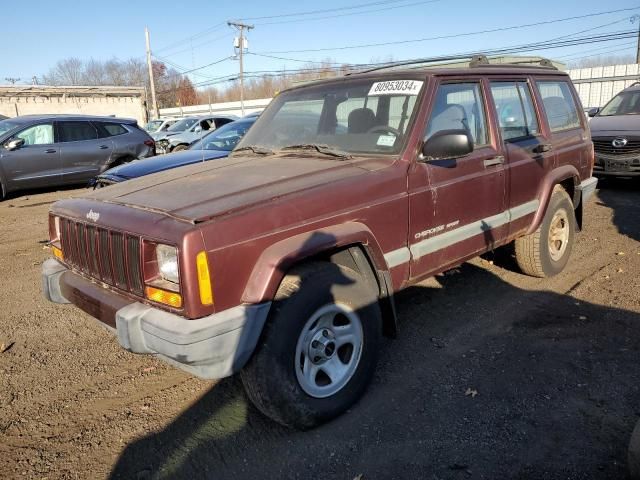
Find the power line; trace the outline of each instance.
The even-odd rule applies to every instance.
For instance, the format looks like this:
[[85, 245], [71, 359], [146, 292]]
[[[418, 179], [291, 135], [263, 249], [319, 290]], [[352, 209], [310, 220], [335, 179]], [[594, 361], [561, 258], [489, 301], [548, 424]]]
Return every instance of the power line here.
[[195, 34], [187, 37], [160, 48], [156, 51], [162, 51], [174, 48], [175, 47], [189, 42], [194, 39], [202, 37], [214, 32], [225, 26], [225, 22], [221, 22], [209, 28]]
[[355, 45], [348, 45], [336, 47], [328, 47], [312, 49], [306, 49], [279, 51], [274, 51], [256, 52], [262, 54], [279, 54], [294, 53], [313, 52], [343, 50], [383, 46], [404, 44], [446, 39], [463, 37], [491, 33], [506, 31], [523, 28], [552, 24], [569, 21], [600, 16], [609, 14], [636, 10], [640, 9], [640, 7], [634, 7], [630, 8], [620, 9], [569, 17], [513, 26], [503, 27], [472, 32], [468, 32], [415, 39]]
[[206, 45], [209, 45], [215, 42], [224, 38], [227, 38], [233, 35], [233, 32], [228, 32], [228, 33], [207, 41], [189, 47], [175, 52], [167, 53], [162, 54], [165, 57], [170, 57], [175, 56], [188, 51], [194, 50]]
[[424, 0], [402, 5], [398, 5], [356, 12], [338, 14], [318, 17], [298, 19], [293, 19], [269, 22], [258, 23], [255, 25], [261, 26], [281, 24], [305, 22], [309, 21], [329, 19], [350, 16], [366, 14], [414, 6], [418, 5], [434, 3], [442, 1], [443, 0]]
[[363, 8], [380, 5], [386, 5], [403, 2], [408, 0], [387, 0], [385, 1], [379, 1], [344, 7], [340, 7], [328, 9], [310, 11], [294, 13], [274, 15], [269, 16], [247, 17], [242, 18], [239, 20], [260, 20], [277, 18], [310, 15], [349, 10]]

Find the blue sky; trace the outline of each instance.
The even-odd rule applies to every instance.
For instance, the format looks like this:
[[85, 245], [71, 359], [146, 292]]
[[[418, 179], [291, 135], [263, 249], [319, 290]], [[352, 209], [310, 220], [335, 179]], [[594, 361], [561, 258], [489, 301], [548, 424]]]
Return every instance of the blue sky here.
[[[361, 0], [310, 2], [263, 1], [217, 2], [203, 0], [199, 2], [118, 0], [100, 3], [60, 0], [55, 2], [35, 0], [29, 2], [29, 9], [11, 8], [3, 12], [2, 36], [4, 45], [0, 67], [0, 84], [7, 77], [20, 77], [24, 81], [47, 72], [57, 60], [71, 56], [83, 59], [98, 59], [144, 57], [144, 26], [150, 27], [153, 53], [187, 70], [231, 56], [234, 31], [222, 22], [231, 19], [271, 16], [276, 18], [247, 20], [256, 26], [248, 35], [250, 52], [260, 53], [390, 42], [478, 31], [619, 9], [639, 7], [634, 10], [533, 27], [462, 37], [411, 43], [332, 51], [273, 53], [268, 54], [292, 59], [317, 61], [328, 58], [338, 62], [356, 63], [437, 55], [487, 49], [546, 40], [602, 26], [581, 36], [638, 28], [628, 20], [634, 14], [640, 14], [640, 3], [595, 1], [591, 0], [576, 1], [540, 0], [536, 3], [495, 0], [459, 0], [454, 3], [444, 0], [427, 2], [415, 0], [390, 1]], [[538, 53], [554, 58], [569, 59], [585, 55], [635, 53], [633, 38], [605, 43], [567, 47]], [[301, 62], [248, 55], [245, 70], [270, 70], [300, 68]], [[214, 66], [194, 72], [193, 82], [205, 82], [211, 78], [235, 73], [239, 69], [236, 61], [226, 60]], [[292, 13], [330, 9], [340, 10], [299, 17], [285, 16]], [[348, 7], [376, 2], [371, 7], [353, 9]], [[301, 19], [291, 23], [273, 23]], [[335, 18], [313, 18], [346, 15]]]

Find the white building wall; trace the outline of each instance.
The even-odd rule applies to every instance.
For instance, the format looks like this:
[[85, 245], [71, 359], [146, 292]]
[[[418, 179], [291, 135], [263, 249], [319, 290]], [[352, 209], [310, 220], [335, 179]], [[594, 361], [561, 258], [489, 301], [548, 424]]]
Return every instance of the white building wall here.
[[112, 115], [117, 117], [134, 118], [142, 125], [146, 122], [146, 113], [144, 99], [144, 89], [111, 90], [102, 88], [95, 89], [91, 92], [82, 92], [77, 86], [66, 92], [58, 87], [50, 89], [43, 87], [36, 89], [27, 89], [20, 87], [8, 87], [0, 86], [0, 114], [9, 117], [33, 114], [75, 114], [108, 116]]

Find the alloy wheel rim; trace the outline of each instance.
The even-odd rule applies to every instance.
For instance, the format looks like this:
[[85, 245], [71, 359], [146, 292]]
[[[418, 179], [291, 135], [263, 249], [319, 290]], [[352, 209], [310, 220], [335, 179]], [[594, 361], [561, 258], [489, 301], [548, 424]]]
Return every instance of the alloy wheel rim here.
[[325, 398], [335, 394], [345, 387], [355, 372], [359, 364], [363, 345], [363, 332], [362, 323], [356, 312], [348, 306], [337, 303], [332, 303], [324, 306], [316, 311], [305, 324], [301, 332], [296, 346], [295, 365], [296, 377], [302, 389], [309, 395], [315, 398]]
[[551, 221], [549, 230], [548, 243], [549, 251], [551, 258], [555, 261], [559, 261], [563, 256], [567, 248], [570, 233], [569, 224], [569, 219], [567, 213], [564, 209], [559, 209], [554, 215]]

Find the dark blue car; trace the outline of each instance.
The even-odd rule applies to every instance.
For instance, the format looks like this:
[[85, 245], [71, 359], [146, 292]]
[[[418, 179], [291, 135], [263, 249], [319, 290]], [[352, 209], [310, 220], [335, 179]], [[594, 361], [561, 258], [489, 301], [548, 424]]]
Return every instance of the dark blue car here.
[[90, 186], [101, 187], [150, 174], [196, 163], [211, 160], [227, 157], [253, 123], [256, 121], [257, 117], [247, 117], [242, 119], [226, 124], [193, 144], [189, 149], [148, 159], [132, 162], [110, 169], [95, 177]]

